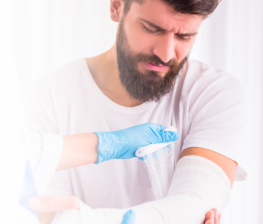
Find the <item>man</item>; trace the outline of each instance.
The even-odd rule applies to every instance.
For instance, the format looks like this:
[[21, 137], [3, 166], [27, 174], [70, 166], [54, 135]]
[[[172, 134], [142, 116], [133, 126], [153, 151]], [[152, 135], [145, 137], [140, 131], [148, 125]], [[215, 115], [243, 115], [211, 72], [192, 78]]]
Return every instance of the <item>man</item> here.
[[[15, 64], [11, 51], [6, 44], [0, 41], [0, 103], [1, 107], [0, 114], [0, 155], [0, 217], [1, 223], [25, 223], [29, 224], [38, 223], [37, 218], [37, 213], [32, 209], [36, 207], [45, 211], [59, 212], [68, 209], [79, 208], [78, 201], [75, 197], [71, 196], [61, 198], [51, 197], [43, 197], [41, 204], [39, 198], [34, 198], [36, 195], [36, 187], [39, 193], [44, 192], [54, 172], [57, 170], [93, 163], [98, 161], [98, 154], [107, 154], [107, 151], [103, 151], [98, 150], [98, 138], [94, 133], [90, 133], [68, 136], [53, 135], [33, 130], [36, 128], [32, 125], [28, 128], [24, 113], [19, 100], [19, 89], [20, 87]], [[143, 146], [152, 143], [170, 142], [176, 140], [178, 135], [174, 132], [162, 132], [165, 127], [155, 124], [145, 124], [124, 130], [107, 134], [112, 136], [116, 133], [127, 139], [132, 138], [136, 134], [140, 135], [142, 140], [135, 143]], [[130, 142], [126, 142], [114, 150], [110, 156], [113, 159], [121, 159], [121, 157], [134, 157], [136, 148]], [[129, 212], [124, 215], [123, 223], [132, 219], [132, 213]], [[119, 144], [113, 139], [104, 139], [109, 144]]]
[[[5, 43], [2, 49], [0, 56], [3, 62], [4, 62], [0, 68], [0, 74], [6, 74], [0, 76], [0, 98], [1, 106], [0, 127], [1, 139], [0, 143], [1, 153], [1, 176], [2, 180], [1, 189], [1, 201], [0, 205], [2, 213], [1, 219], [4, 223], [35, 224], [39, 223], [36, 216], [36, 212], [32, 208], [38, 211], [45, 209], [56, 211], [60, 211], [64, 208], [74, 208], [79, 204], [74, 197], [67, 197], [56, 201], [56, 198], [52, 198], [51, 207], [46, 197], [46, 203], [34, 203], [34, 198], [30, 201], [31, 209], [29, 206], [29, 199], [36, 196], [36, 188], [43, 188], [47, 185], [56, 169], [59, 170], [96, 162], [98, 159], [98, 139], [95, 133], [89, 133], [67, 136], [49, 134], [37, 131], [33, 128], [28, 129], [23, 115], [17, 95], [18, 89], [15, 67], [6, 35], [2, 35], [3, 41], [0, 43]], [[136, 143], [126, 141], [122, 148], [119, 141], [117, 142], [118, 146], [111, 154], [120, 155], [119, 157], [129, 157], [138, 147], [158, 142], [173, 141], [178, 138], [178, 134], [174, 132], [161, 131], [166, 127], [155, 124], [144, 124], [124, 130], [120, 130], [118, 134], [123, 136], [127, 139], [132, 138], [136, 132]], [[127, 221], [131, 222], [133, 218], [129, 211], [124, 216], [122, 224]], [[213, 219], [213, 210], [206, 215], [208, 222]], [[113, 139], [109, 139], [108, 143], [113, 144], [117, 144]], [[107, 154], [103, 150], [99, 153]], [[140, 137], [140, 142], [138, 136]]]
[[[121, 160], [112, 160], [102, 163], [65, 170], [56, 173], [46, 193], [53, 195], [75, 195], [92, 208], [118, 208], [122, 209], [137, 206], [136, 215], [140, 221], [166, 223], [168, 218], [170, 222], [190, 223], [189, 219], [200, 220], [211, 207], [215, 205], [222, 208], [228, 197], [228, 190], [220, 193], [212, 183], [204, 183], [207, 179], [202, 177], [209, 169], [221, 173], [213, 176], [220, 179], [214, 180], [227, 185], [226, 178], [232, 185], [235, 178], [241, 180], [245, 179], [246, 173], [241, 169], [239, 156], [242, 145], [242, 135], [246, 121], [245, 104], [243, 89], [238, 80], [228, 74], [198, 62], [189, 60], [188, 56], [193, 45], [200, 26], [203, 20], [214, 11], [218, 4], [217, 0], [204, 1], [188, 0], [183, 1], [173, 0], [111, 0], [111, 19], [119, 23], [116, 42], [110, 50], [96, 57], [78, 60], [56, 70], [36, 85], [29, 96], [28, 113], [33, 122], [40, 130], [56, 134], [73, 134], [89, 132], [99, 132], [114, 131], [149, 122], [176, 127], [180, 136], [174, 144], [175, 156], [175, 173], [170, 192], [167, 200], [151, 203], [154, 199], [148, 174], [143, 162], [137, 159]], [[193, 186], [200, 184], [200, 192], [207, 192], [211, 190], [211, 195], [221, 195], [224, 202], [214, 202], [218, 199], [214, 198], [212, 203], [208, 204], [209, 195], [194, 196], [182, 181], [178, 184], [181, 177], [178, 166], [187, 170], [191, 167], [198, 167], [197, 163], [202, 166], [188, 172], [185, 176]], [[174, 204], [179, 201], [192, 206], [189, 211], [194, 215], [186, 217], [184, 207]], [[179, 197], [179, 189], [188, 189], [185, 196], [198, 201], [189, 202], [187, 198], [173, 199]], [[205, 170], [195, 175], [200, 177], [195, 184], [192, 174], [198, 170]], [[160, 208], [167, 205], [169, 213]], [[201, 210], [193, 212], [199, 205]], [[216, 164], [223, 172], [217, 171]], [[98, 134], [100, 140], [103, 136]]]

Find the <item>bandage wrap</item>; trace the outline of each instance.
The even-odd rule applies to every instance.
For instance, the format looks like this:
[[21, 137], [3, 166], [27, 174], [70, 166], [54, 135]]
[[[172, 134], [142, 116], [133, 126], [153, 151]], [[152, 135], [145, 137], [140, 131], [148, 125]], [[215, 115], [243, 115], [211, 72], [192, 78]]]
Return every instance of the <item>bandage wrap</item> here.
[[[230, 182], [227, 176], [219, 166], [207, 159], [197, 156], [185, 156], [178, 162], [168, 194], [166, 198], [156, 201], [149, 202], [129, 209], [133, 209], [136, 214], [136, 224], [203, 224], [205, 218], [205, 214], [212, 208], [222, 209], [228, 203], [230, 192]], [[77, 213], [82, 216], [80, 224], [86, 224], [91, 223], [96, 224], [120, 224], [123, 214], [128, 210], [104, 209], [88, 209], [82, 205], [81, 212]], [[61, 216], [66, 215], [66, 211]], [[54, 224], [59, 224], [63, 222], [59, 222]]]

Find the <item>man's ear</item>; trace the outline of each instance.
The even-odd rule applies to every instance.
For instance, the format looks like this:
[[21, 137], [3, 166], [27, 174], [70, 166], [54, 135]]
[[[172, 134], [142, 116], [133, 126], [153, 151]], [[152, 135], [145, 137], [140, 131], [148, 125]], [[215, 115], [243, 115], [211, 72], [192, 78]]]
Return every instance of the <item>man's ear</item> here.
[[121, 17], [122, 12], [124, 7], [124, 0], [111, 0], [110, 6], [110, 10], [111, 18], [114, 22], [119, 22]]

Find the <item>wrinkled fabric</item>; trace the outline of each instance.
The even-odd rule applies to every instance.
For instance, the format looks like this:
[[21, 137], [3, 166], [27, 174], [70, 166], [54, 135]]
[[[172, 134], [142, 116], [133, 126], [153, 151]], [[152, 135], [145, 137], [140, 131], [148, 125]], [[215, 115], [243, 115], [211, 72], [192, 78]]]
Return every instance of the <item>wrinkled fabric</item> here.
[[112, 159], [128, 159], [136, 157], [135, 152], [141, 147], [151, 144], [161, 143], [172, 142], [178, 139], [179, 136], [178, 133], [170, 131], [163, 131], [167, 127], [152, 123], [148, 123], [140, 125], [117, 131], [109, 132], [94, 132], [99, 137], [98, 152], [99, 150], [98, 157], [98, 163]]

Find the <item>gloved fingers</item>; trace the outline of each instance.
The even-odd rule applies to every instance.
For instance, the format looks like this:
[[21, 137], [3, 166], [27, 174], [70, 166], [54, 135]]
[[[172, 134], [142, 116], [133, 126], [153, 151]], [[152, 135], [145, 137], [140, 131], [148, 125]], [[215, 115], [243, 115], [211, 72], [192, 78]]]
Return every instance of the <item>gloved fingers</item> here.
[[144, 161], [144, 158], [142, 157], [137, 157], [139, 160]]
[[169, 131], [164, 131], [160, 132], [160, 133], [162, 137], [162, 141], [163, 143], [176, 141], [179, 137], [179, 134], [177, 132]]
[[143, 125], [147, 125], [153, 130], [159, 132], [161, 132], [167, 128], [168, 127], [158, 124], [149, 122]]
[[130, 210], [128, 211], [124, 214], [122, 223], [120, 224], [134, 224], [135, 222], [135, 212], [134, 210]]
[[165, 147], [164, 147], [160, 149], [152, 153], [152, 154], [154, 158], [158, 158], [164, 153]]
[[167, 146], [167, 147], [169, 150], [173, 150], [174, 148], [174, 143], [172, 143]]
[[151, 155], [145, 155], [142, 157], [138, 157], [138, 159], [142, 161], [149, 160], [151, 157]]

